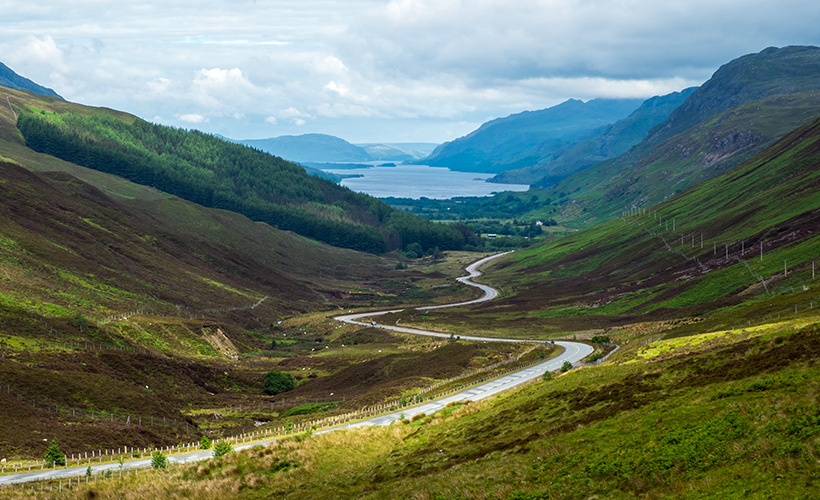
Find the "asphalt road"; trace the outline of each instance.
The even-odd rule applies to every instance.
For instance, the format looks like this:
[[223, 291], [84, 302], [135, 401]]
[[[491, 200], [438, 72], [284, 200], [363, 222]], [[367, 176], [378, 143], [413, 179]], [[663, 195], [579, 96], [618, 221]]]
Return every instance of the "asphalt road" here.
[[[559, 370], [565, 361], [572, 363], [579, 361], [593, 352], [592, 346], [580, 343], [565, 341], [554, 342], [565, 350], [558, 356], [547, 361], [427, 403], [342, 426], [316, 431], [322, 433], [343, 429], [377, 425], [388, 425], [402, 418], [411, 418], [419, 413], [430, 414], [445, 408], [449, 403], [470, 400], [475, 401], [487, 398], [526, 382], [542, 376], [545, 371]], [[86, 473], [88, 464], [63, 469], [23, 472], [14, 474], [0, 475], [0, 485], [16, 484], [44, 480], [75, 478]], [[511, 252], [505, 252], [479, 260], [466, 268], [468, 275], [457, 279], [461, 283], [481, 289], [485, 294], [478, 299], [457, 303], [416, 308], [420, 310], [426, 310], [475, 304], [494, 299], [499, 293], [491, 287], [470, 281], [481, 274], [477, 269], [490, 261]], [[335, 317], [336, 320], [352, 324], [376, 327], [394, 331], [437, 337], [449, 338], [449, 334], [445, 334], [421, 330], [361, 321], [362, 318], [369, 318], [404, 310], [403, 309], [353, 314]], [[203, 450], [167, 457], [172, 464], [200, 461], [213, 457], [211, 450]], [[533, 342], [537, 340], [510, 339], [472, 336], [460, 336], [461, 340], [496, 342]], [[92, 474], [109, 471], [116, 475], [121, 467], [119, 463], [91, 465]], [[121, 470], [150, 467], [151, 458], [125, 461]], [[233, 446], [236, 451], [256, 446], [264, 446], [276, 442], [277, 438]]]

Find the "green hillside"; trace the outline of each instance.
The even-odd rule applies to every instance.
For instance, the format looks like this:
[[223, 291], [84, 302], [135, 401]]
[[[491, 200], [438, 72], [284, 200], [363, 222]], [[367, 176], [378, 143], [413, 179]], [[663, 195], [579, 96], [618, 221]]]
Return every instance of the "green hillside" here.
[[[365, 338], [348, 331], [336, 331], [323, 320], [319, 326], [282, 326], [293, 316], [361, 305], [395, 304], [397, 300], [431, 300], [448, 290], [439, 288], [445, 275], [427, 271], [430, 261], [419, 261], [419, 268], [397, 272], [395, 260], [333, 247], [250, 219], [238, 213], [206, 207], [130, 181], [28, 149], [15, 125], [15, 107], [0, 107], [0, 365], [3, 423], [0, 427], [0, 454], [10, 459], [39, 456], [47, 443], [30, 437], [41, 432], [58, 437], [68, 450], [109, 448], [127, 442], [130, 446], [170, 444], [212, 431], [214, 435], [278, 415], [225, 414], [220, 408], [268, 401], [260, 387], [265, 373], [277, 367], [309, 382], [300, 371], [319, 339], [329, 346], [329, 333], [349, 335], [362, 346], [350, 355], [311, 363], [315, 375], [326, 377], [364, 359], [401, 354], [386, 345], [398, 342], [385, 337]], [[356, 387], [345, 393], [351, 407], [358, 405], [357, 398], [395, 397], [400, 386], [427, 383], [415, 374], [404, 381], [390, 379], [377, 386]], [[73, 113], [81, 106], [16, 90], [1, 89], [13, 104]], [[93, 112], [111, 120], [128, 120], [128, 115], [99, 108]], [[222, 421], [215, 429], [206, 417], [219, 408]], [[309, 384], [300, 387], [301, 398], [318, 397]], [[341, 392], [333, 381], [322, 380], [322, 386]], [[463, 359], [481, 356], [471, 350]], [[414, 366], [420, 369], [428, 363], [423, 359]]]
[[366, 195], [355, 193], [332, 182], [309, 175], [297, 165], [241, 145], [230, 143], [206, 134], [151, 124], [132, 116], [102, 112], [74, 105], [70, 111], [57, 111], [30, 104], [20, 109], [16, 124], [30, 149], [96, 170], [117, 175], [139, 184], [149, 186], [205, 206], [234, 211], [284, 230], [289, 230], [336, 246], [374, 253], [380, 253], [418, 243], [425, 249], [457, 249], [464, 245], [464, 235], [457, 228], [439, 225], [395, 211], [386, 204]]

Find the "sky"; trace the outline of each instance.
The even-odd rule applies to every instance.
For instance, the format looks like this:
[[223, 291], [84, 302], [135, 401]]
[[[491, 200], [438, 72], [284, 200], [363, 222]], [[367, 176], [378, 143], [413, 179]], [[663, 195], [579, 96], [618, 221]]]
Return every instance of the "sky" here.
[[0, 0], [0, 60], [19, 74], [51, 88], [70, 101], [126, 111], [153, 122], [244, 139], [318, 133], [335, 135], [351, 142], [444, 142], [467, 134], [485, 121], [523, 111], [547, 108], [569, 99], [653, 97], [703, 83], [726, 61], [773, 46], [820, 45], [820, 2], [813, 0], [345, 0], [165, 0], [161, 2], [100, 0]]

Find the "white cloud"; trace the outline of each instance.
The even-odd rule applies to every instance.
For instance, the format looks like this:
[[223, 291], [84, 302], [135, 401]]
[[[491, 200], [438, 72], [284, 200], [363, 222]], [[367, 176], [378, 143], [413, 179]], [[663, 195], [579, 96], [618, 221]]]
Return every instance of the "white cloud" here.
[[497, 0], [278, 0], [274, 3], [249, 0], [193, 0], [102, 3], [98, 0], [73, 0], [70, 9], [57, 0], [2, 1], [3, 29], [0, 33], [0, 59], [18, 72], [53, 89], [70, 100], [116, 108], [175, 125], [195, 123], [205, 130], [240, 137], [263, 137], [303, 131], [335, 131], [348, 140], [366, 142], [416, 134], [441, 141], [452, 139], [448, 131], [462, 134], [465, 126], [526, 109], [541, 109], [569, 98], [648, 97], [700, 83], [728, 60], [771, 46], [820, 43], [816, 22], [820, 15], [820, 3], [801, 0], [681, 0], [673, 3], [650, 0]]
[[192, 113], [190, 114], [186, 114], [178, 115], [178, 119], [186, 123], [199, 124], [205, 123], [209, 120], [204, 116], [197, 113]]

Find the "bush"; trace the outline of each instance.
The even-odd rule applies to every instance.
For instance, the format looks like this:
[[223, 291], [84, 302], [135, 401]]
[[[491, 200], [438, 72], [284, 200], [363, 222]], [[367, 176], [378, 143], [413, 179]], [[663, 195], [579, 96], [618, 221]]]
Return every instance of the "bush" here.
[[544, 381], [548, 381], [553, 379], [553, 375], [551, 371], [548, 370], [544, 372], [544, 373], [542, 376], [542, 380]]
[[217, 441], [214, 445], [213, 453], [214, 457], [220, 457], [227, 454], [232, 452], [233, 448], [228, 441]]
[[422, 247], [418, 242], [414, 242], [407, 245], [405, 249], [404, 253], [407, 258], [413, 259], [417, 259], [423, 256], [424, 254]]
[[200, 443], [200, 449], [205, 450], [210, 449], [212, 445], [212, 443], [210, 439], [206, 436], [202, 436]]
[[266, 374], [264, 381], [264, 392], [270, 395], [274, 395], [291, 390], [297, 386], [295, 379], [289, 374], [279, 371], [273, 371]]
[[168, 460], [167, 456], [163, 453], [158, 450], [153, 452], [152, 456], [151, 463], [152, 468], [157, 469], [164, 469], [168, 467]]
[[561, 372], [563, 373], [572, 370], [573, 367], [571, 362], [567, 361], [565, 361], [562, 366], [561, 368]]
[[50, 444], [45, 453], [44, 459], [47, 466], [51, 467], [54, 466], [66, 466], [66, 458], [64, 453], [60, 450], [57, 438], [53, 438]]

